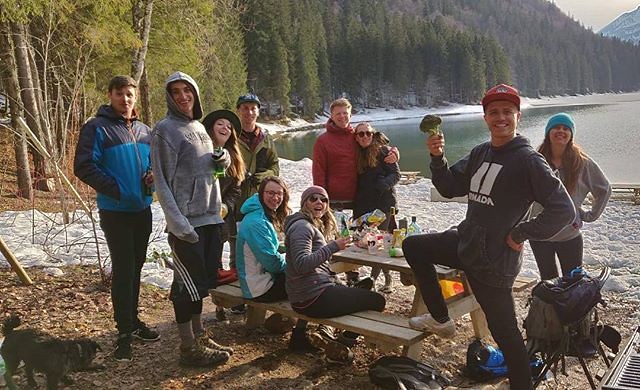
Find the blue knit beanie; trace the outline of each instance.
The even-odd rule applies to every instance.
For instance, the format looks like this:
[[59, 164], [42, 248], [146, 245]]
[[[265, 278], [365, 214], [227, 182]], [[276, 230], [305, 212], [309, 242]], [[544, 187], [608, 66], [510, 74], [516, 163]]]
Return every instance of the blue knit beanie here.
[[560, 125], [564, 125], [570, 129], [573, 137], [575, 136], [575, 123], [573, 119], [569, 114], [565, 113], [558, 113], [549, 118], [548, 122], [545, 129], [545, 137], [549, 135], [550, 130], [556, 126]]

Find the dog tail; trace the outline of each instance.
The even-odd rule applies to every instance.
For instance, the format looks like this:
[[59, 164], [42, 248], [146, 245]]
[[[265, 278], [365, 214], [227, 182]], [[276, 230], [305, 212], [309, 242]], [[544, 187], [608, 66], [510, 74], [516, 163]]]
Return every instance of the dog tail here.
[[16, 315], [11, 315], [11, 316], [4, 320], [2, 328], [2, 333], [6, 336], [12, 333], [13, 329], [17, 327], [21, 324], [21, 322], [20, 318]]

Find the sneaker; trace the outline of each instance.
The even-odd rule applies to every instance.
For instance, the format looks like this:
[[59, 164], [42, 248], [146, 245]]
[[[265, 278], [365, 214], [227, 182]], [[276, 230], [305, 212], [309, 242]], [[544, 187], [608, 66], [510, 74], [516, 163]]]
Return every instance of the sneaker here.
[[335, 332], [333, 328], [329, 326], [320, 324], [321, 325], [318, 325], [316, 329], [316, 333], [318, 333], [324, 337], [324, 338], [336, 341]]
[[409, 320], [409, 324], [411, 328], [422, 331], [426, 333], [432, 333], [437, 335], [443, 338], [452, 338], [455, 334], [455, 326], [454, 321], [450, 319], [444, 323], [440, 323], [434, 319], [429, 313], [419, 316], [413, 317]]
[[314, 332], [309, 335], [309, 338], [311, 345], [324, 351], [325, 357], [328, 363], [346, 364], [350, 363], [354, 358], [352, 351], [346, 346], [334, 340], [326, 338], [318, 332]]
[[160, 340], [160, 335], [157, 331], [152, 330], [144, 323], [140, 321], [137, 328], [133, 331], [131, 335], [137, 339], [141, 340], [144, 342], [152, 342]]
[[181, 365], [199, 367], [209, 367], [224, 364], [229, 360], [230, 355], [226, 352], [218, 350], [213, 350], [209, 348], [205, 347], [198, 343], [194, 343], [192, 346], [184, 348], [185, 347], [180, 347], [180, 358], [179, 362]]
[[231, 312], [234, 314], [245, 314], [246, 312], [246, 306], [245, 304], [241, 304], [239, 305], [234, 306], [231, 308]]
[[292, 318], [283, 316], [279, 313], [274, 313], [265, 320], [264, 325], [265, 329], [272, 333], [277, 334], [283, 334], [289, 332], [293, 328], [295, 324], [295, 320]]
[[297, 332], [294, 330], [291, 335], [288, 346], [288, 349], [294, 352], [299, 352], [303, 353], [310, 352], [316, 352], [320, 350], [313, 346], [306, 332]]
[[120, 334], [116, 341], [116, 347], [113, 353], [114, 359], [121, 362], [128, 362], [132, 361], [131, 335], [132, 334]]
[[233, 355], [234, 351], [232, 347], [222, 345], [218, 343], [214, 340], [210, 331], [206, 330], [203, 334], [196, 336], [196, 342], [200, 344], [201, 346], [206, 347], [213, 350], [217, 350], [221, 351], [226, 352], [230, 355]]
[[355, 346], [357, 344], [357, 340], [359, 336], [358, 334], [348, 331], [344, 331], [339, 333], [336, 339], [338, 342], [351, 348]]

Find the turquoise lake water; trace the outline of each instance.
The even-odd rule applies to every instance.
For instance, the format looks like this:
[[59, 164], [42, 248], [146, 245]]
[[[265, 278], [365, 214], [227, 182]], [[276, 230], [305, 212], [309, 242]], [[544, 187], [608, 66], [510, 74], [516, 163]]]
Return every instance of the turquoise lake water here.
[[[546, 104], [542, 101], [534, 102], [532, 106], [524, 109], [517, 131], [528, 137], [535, 148], [543, 141], [545, 123], [550, 116], [561, 111], [571, 113], [576, 123], [575, 141], [598, 163], [612, 183], [640, 183], [640, 171], [637, 167], [640, 160], [640, 93], [628, 94], [588, 96], [571, 98], [562, 98], [551, 104]], [[401, 151], [400, 168], [404, 171], [419, 171], [424, 175], [429, 176], [428, 159], [424, 135], [417, 129], [421, 118], [372, 122], [377, 129], [384, 132]], [[442, 127], [446, 142], [445, 153], [450, 161], [455, 161], [466, 154], [476, 145], [489, 139], [489, 134], [481, 114], [464, 114], [443, 117], [444, 121]], [[285, 159], [298, 160], [304, 157], [311, 157], [314, 140], [325, 130], [318, 130], [299, 134], [283, 134], [276, 142], [279, 155]]]

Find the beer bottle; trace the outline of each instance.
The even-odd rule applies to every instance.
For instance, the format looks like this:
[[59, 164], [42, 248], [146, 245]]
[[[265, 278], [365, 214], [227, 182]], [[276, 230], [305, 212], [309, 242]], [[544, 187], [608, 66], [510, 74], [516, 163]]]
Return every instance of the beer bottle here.
[[388, 233], [393, 234], [394, 230], [399, 228], [396, 219], [396, 211], [395, 207], [391, 207], [390, 210], [389, 223], [387, 229]]

